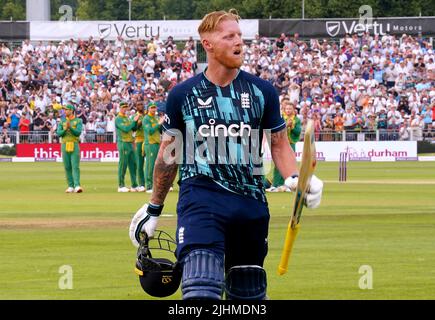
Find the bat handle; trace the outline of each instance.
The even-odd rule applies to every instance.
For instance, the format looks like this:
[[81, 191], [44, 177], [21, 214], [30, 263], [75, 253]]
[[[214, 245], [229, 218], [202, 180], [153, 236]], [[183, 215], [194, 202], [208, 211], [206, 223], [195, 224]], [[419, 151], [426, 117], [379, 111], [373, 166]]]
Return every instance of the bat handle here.
[[288, 225], [286, 236], [282, 253], [280, 262], [278, 268], [278, 274], [281, 275], [285, 274], [287, 272], [288, 268], [289, 259], [291, 254], [294, 242], [300, 227], [299, 223], [292, 228], [292, 224], [291, 221]]

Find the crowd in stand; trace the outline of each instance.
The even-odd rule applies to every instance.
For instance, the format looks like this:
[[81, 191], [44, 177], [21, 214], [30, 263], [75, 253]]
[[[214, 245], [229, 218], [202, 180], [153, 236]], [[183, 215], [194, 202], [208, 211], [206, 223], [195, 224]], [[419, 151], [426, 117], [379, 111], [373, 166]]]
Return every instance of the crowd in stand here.
[[[50, 132], [55, 135], [57, 124], [64, 115], [62, 105], [72, 103], [77, 106], [77, 116], [82, 119], [85, 127], [84, 138], [93, 142], [102, 142], [103, 137], [108, 137], [115, 132], [114, 118], [119, 110], [120, 101], [127, 101], [133, 103], [137, 100], [156, 102], [160, 110], [164, 110], [164, 102], [168, 91], [177, 83], [193, 76], [197, 67], [194, 42], [190, 39], [181, 45], [175, 43], [171, 37], [162, 42], [157, 36], [150, 40], [126, 41], [120, 37], [116, 41], [92, 40], [65, 41], [33, 44], [27, 40], [13, 50], [3, 43], [0, 48], [1, 60], [0, 69], [0, 128], [2, 132], [3, 143], [8, 132], [20, 131], [24, 133], [30, 131], [40, 131], [42, 137], [44, 133]], [[22, 119], [27, 119], [28, 124], [24, 124]]]
[[[347, 139], [356, 139], [357, 132], [381, 132], [376, 138], [385, 139], [420, 139], [435, 127], [435, 55], [432, 45], [427, 39], [405, 35], [400, 37], [391, 35], [374, 36], [367, 33], [360, 36], [348, 35], [338, 41], [318, 39], [303, 40], [296, 34], [291, 36], [283, 34], [278, 39], [270, 39], [257, 36], [254, 40], [246, 42], [244, 48], [245, 59], [242, 70], [255, 74], [272, 83], [282, 99], [289, 99], [296, 109], [303, 125], [309, 117], [315, 121], [315, 129], [319, 140], [334, 140], [343, 138], [340, 134], [344, 129], [348, 134]], [[197, 73], [197, 59], [195, 43], [192, 39], [178, 44], [170, 37], [164, 41], [156, 37], [150, 40], [126, 41], [120, 37], [115, 41], [96, 40], [92, 39], [42, 43], [32, 43], [27, 40], [13, 49], [6, 44], [0, 44], [0, 143], [14, 142], [14, 132], [32, 132], [32, 142], [50, 132], [54, 138], [57, 124], [64, 115], [62, 105], [73, 102], [77, 107], [77, 116], [83, 120], [84, 127], [83, 141], [102, 142], [111, 141], [115, 130], [114, 120], [121, 101], [133, 102], [139, 100], [156, 102], [162, 113], [168, 91], [175, 85]]]
[[[298, 115], [304, 124], [308, 118], [314, 119], [318, 138], [324, 140], [334, 140], [341, 131], [364, 132], [373, 132], [377, 130], [381, 132], [380, 139], [408, 139], [413, 135], [415, 139], [420, 139], [424, 131], [431, 131], [435, 118], [435, 57], [432, 45], [420, 37], [406, 36], [398, 37], [390, 35], [380, 36], [372, 36], [367, 33], [361, 36], [348, 35], [336, 42], [326, 40], [312, 39], [308, 42], [300, 40], [297, 34], [291, 38], [283, 34], [277, 39], [267, 39], [259, 37], [246, 47], [246, 59], [242, 68], [272, 82], [282, 99], [287, 97], [298, 110]], [[357, 134], [349, 134], [347, 139], [355, 139]]]

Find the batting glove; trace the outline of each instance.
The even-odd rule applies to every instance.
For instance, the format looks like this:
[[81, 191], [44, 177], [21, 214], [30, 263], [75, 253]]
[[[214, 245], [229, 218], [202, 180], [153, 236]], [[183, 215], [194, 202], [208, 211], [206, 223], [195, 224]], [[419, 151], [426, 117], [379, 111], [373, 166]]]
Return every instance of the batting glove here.
[[[305, 203], [306, 207], [314, 209], [320, 206], [323, 189], [323, 182], [318, 178], [314, 175], [312, 175], [311, 180], [309, 186], [305, 195]], [[290, 188], [292, 192], [296, 191], [298, 182], [298, 176], [290, 176], [285, 181], [285, 185]]]
[[135, 247], [139, 247], [140, 237], [141, 233], [145, 232], [150, 239], [154, 234], [158, 222], [158, 218], [163, 210], [163, 205], [155, 205], [150, 203], [146, 204], [137, 211], [132, 220], [130, 226], [129, 231], [129, 235], [132, 242]]

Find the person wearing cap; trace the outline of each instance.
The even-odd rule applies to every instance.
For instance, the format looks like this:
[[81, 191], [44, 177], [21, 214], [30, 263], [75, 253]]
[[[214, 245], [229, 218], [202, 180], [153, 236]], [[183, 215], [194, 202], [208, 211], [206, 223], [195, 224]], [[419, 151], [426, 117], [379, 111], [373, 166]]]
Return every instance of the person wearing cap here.
[[146, 156], [145, 152], [144, 141], [144, 131], [142, 127], [142, 122], [146, 113], [144, 110], [144, 102], [139, 99], [136, 103], [136, 114], [132, 118], [133, 122], [135, 117], [138, 117], [136, 123], [135, 145], [136, 149], [135, 149], [137, 169], [137, 173], [139, 188], [138, 186], [137, 191], [142, 192], [146, 191], [145, 186], [144, 161], [145, 156]]
[[161, 126], [164, 120], [163, 116], [160, 120], [157, 115], [157, 106], [155, 102], [150, 102], [148, 106], [148, 112], [146, 116], [144, 116], [142, 124], [144, 133], [144, 140], [146, 160], [145, 169], [146, 187], [147, 193], [152, 193], [153, 183], [153, 177], [154, 165], [156, 160], [160, 145], [160, 134]]
[[[133, 131], [136, 130], [138, 116], [136, 116], [132, 119], [128, 116], [129, 106], [126, 102], [120, 102], [120, 111], [115, 119], [115, 123], [117, 136], [117, 145], [119, 153], [118, 174], [118, 192], [136, 192], [138, 187], [136, 177], [136, 162], [134, 150], [134, 140]], [[128, 166], [132, 187], [128, 189], [125, 185], [125, 177]]]
[[69, 104], [64, 107], [65, 111], [65, 118], [61, 120], [57, 127], [57, 134], [61, 139], [61, 144], [62, 158], [66, 175], [68, 187], [65, 192], [68, 193], [81, 193], [83, 190], [80, 185], [80, 167], [79, 169], [80, 159], [79, 138], [81, 134], [83, 125], [82, 124], [82, 120], [74, 116], [75, 108], [73, 104]]

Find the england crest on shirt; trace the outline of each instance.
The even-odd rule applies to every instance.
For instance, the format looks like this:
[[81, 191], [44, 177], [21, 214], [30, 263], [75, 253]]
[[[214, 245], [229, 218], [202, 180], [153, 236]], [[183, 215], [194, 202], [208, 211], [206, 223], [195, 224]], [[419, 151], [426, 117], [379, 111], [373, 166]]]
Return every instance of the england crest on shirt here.
[[244, 108], [250, 108], [250, 97], [248, 93], [245, 92], [241, 94], [241, 107]]

